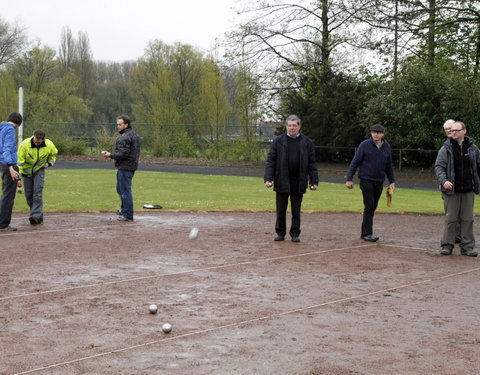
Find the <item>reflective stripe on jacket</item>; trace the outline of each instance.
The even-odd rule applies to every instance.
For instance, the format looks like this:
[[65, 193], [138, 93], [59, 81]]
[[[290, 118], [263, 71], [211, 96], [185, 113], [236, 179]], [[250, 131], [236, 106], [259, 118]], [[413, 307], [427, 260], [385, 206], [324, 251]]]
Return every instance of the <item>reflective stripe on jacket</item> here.
[[47, 139], [38, 147], [33, 143], [33, 137], [28, 138], [21, 142], [18, 152], [18, 160], [19, 172], [24, 175], [31, 177], [35, 172], [44, 167], [47, 162], [51, 167], [55, 162], [58, 151], [53, 142]]

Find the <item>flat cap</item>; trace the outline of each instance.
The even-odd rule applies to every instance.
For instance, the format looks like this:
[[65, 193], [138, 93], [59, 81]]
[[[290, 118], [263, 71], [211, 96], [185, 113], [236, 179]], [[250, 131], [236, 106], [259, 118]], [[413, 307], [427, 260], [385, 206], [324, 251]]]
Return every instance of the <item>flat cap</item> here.
[[376, 125], [371, 126], [371, 131], [374, 132], [379, 132], [384, 133], [385, 130], [383, 126], [379, 124], [374, 124]]

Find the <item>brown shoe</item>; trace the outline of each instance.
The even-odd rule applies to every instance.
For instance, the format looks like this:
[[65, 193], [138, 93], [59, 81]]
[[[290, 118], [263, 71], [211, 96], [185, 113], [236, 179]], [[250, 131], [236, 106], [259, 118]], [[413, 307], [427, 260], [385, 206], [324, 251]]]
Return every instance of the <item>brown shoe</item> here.
[[473, 257], [477, 257], [478, 253], [476, 251], [472, 250], [465, 250], [467, 251], [461, 250], [461, 255], [463, 255]]

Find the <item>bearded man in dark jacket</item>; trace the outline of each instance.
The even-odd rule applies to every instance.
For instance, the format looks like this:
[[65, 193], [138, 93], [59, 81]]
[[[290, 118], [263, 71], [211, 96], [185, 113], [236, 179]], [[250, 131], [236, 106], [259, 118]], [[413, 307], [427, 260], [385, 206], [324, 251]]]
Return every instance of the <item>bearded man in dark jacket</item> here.
[[277, 241], [283, 241], [286, 234], [286, 214], [289, 196], [291, 205], [292, 219], [291, 227], [289, 233], [293, 242], [299, 242], [301, 220], [300, 215], [303, 196], [309, 184], [311, 190], [316, 190], [319, 182], [318, 173], [316, 165], [315, 150], [313, 143], [308, 137], [300, 133], [301, 125], [301, 120], [295, 115], [290, 115], [286, 120], [286, 132], [274, 139], [268, 155], [264, 176], [264, 182], [266, 187], [273, 187], [276, 194], [276, 221], [275, 228], [277, 235], [274, 240]]
[[117, 118], [117, 129], [120, 135], [115, 144], [115, 151], [112, 153], [106, 151], [102, 151], [102, 157], [114, 159], [117, 170], [117, 182], [116, 189], [121, 201], [121, 209], [117, 211], [118, 215], [117, 221], [133, 221], [134, 210], [133, 209], [132, 182], [133, 177], [138, 167], [138, 162], [140, 151], [140, 139], [136, 132], [131, 127], [131, 121], [128, 116], [122, 115]]

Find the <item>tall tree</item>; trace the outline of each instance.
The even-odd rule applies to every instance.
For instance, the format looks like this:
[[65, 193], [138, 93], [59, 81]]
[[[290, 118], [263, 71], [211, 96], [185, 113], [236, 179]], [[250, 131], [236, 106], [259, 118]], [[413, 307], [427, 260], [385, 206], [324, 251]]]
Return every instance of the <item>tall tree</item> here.
[[226, 122], [228, 110], [228, 105], [227, 96], [222, 75], [218, 66], [212, 59], [205, 61], [202, 76], [200, 82], [200, 87], [199, 92], [200, 98], [197, 109], [197, 117], [200, 124], [208, 125], [210, 131], [209, 137], [215, 149], [216, 157], [219, 157], [219, 146], [226, 129]]
[[15, 58], [16, 58], [22, 54], [26, 48], [28, 44], [27, 36], [25, 32], [25, 28], [16, 23], [11, 24], [1, 18], [0, 19], [0, 67], [5, 64], [13, 62]]
[[0, 70], [0, 122], [7, 118], [8, 114], [16, 110], [18, 106], [18, 100], [17, 93], [15, 87], [14, 80], [10, 72], [10, 68], [6, 70]]

